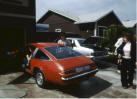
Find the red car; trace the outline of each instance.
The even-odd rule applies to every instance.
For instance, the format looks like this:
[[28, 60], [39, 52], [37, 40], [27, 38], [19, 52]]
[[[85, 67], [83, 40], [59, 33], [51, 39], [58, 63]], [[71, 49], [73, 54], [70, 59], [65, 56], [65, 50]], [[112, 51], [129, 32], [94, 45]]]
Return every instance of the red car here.
[[73, 50], [69, 47], [63, 46], [59, 44], [55, 43], [46, 43], [43, 42], [39, 43], [32, 43], [27, 46], [33, 51], [31, 59], [29, 63], [29, 68], [25, 68], [25, 71], [33, 75], [35, 75], [35, 79], [38, 86], [41, 87], [45, 87], [47, 81], [58, 84], [63, 85], [67, 85], [71, 83], [78, 82], [79, 80], [80, 79], [84, 77], [88, 77], [92, 75], [95, 75], [98, 70], [98, 69], [94, 62], [90, 59], [77, 52]]

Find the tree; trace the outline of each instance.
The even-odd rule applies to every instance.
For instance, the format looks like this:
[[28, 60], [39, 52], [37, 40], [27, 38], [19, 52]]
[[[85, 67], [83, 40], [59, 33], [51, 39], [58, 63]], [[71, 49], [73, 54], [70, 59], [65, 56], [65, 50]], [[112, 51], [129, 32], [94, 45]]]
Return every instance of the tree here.
[[119, 38], [123, 35], [123, 32], [131, 33], [131, 31], [123, 26], [121, 25], [115, 25], [113, 24], [109, 26], [106, 31], [104, 39], [102, 41], [102, 46], [109, 48], [113, 53], [115, 49], [114, 45], [118, 39]]

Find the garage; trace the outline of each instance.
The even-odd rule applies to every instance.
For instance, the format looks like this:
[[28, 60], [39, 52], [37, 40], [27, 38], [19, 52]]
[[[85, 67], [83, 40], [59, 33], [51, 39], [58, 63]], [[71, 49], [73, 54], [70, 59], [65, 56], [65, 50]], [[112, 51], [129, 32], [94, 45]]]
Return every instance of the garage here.
[[11, 51], [14, 50], [20, 49], [24, 47], [25, 43], [25, 36], [24, 29], [22, 28], [0, 28], [1, 37], [0, 38], [1, 38], [0, 41], [0, 48]]
[[27, 43], [32, 42], [32, 36], [35, 31], [35, 0], [0, 0], [0, 37], [0, 64], [1, 70], [0, 68], [0, 73], [4, 72], [7, 73], [8, 71], [12, 71], [12, 72], [16, 70], [17, 72], [19, 67], [21, 68], [21, 64], [17, 64], [22, 62], [18, 61], [22, 58], [16, 56], [20, 56], [16, 54], [21, 51]]

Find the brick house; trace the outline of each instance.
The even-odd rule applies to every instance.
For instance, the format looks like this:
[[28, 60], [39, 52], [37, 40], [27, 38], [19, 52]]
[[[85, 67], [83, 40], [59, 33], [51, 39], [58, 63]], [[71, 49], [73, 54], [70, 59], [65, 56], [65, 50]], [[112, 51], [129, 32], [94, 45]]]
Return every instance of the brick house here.
[[107, 27], [108, 26], [112, 24], [120, 24], [122, 25], [121, 21], [119, 19], [113, 10], [100, 13], [96, 13], [87, 15], [76, 16], [76, 15], [65, 12], [60, 11], [56, 10], [49, 9], [37, 22], [39, 24], [49, 24], [49, 32], [64, 32], [68, 34], [77, 34], [85, 38], [88, 38], [90, 36], [101, 36], [103, 37]]

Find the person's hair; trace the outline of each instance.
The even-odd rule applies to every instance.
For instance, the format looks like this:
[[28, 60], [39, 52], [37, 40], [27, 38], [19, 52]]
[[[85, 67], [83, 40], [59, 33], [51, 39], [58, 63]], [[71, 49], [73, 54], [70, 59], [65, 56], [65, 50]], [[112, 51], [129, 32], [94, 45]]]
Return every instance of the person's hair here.
[[126, 33], [122, 36], [125, 38], [129, 41], [133, 40], [132, 39], [131, 34], [127, 33]]
[[60, 34], [60, 38], [62, 36], [66, 36], [66, 34], [64, 32]]

